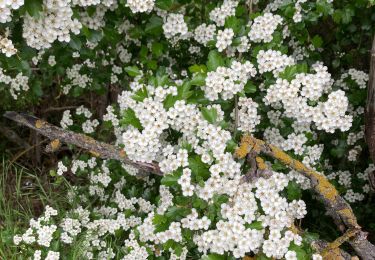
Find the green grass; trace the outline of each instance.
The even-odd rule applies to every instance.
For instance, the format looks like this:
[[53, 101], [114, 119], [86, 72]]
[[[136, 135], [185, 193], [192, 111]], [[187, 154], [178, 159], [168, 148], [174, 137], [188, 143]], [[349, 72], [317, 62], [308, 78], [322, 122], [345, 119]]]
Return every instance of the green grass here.
[[5, 259], [9, 260], [18, 259], [24, 259], [21, 254], [20, 247], [16, 247], [13, 243], [13, 236], [22, 232], [28, 227], [30, 219], [37, 217], [42, 214], [46, 205], [49, 205], [56, 209], [61, 210], [65, 208], [67, 204], [66, 197], [66, 193], [69, 186], [65, 180], [57, 182], [46, 173], [41, 172], [39, 169], [28, 169], [15, 163], [11, 164], [5, 157], [0, 162], [0, 259]]

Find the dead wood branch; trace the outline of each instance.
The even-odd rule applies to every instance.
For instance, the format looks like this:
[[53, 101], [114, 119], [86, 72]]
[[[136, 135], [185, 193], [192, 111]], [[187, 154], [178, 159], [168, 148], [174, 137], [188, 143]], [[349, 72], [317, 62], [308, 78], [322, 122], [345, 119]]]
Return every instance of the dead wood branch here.
[[26, 114], [9, 111], [3, 115], [7, 118], [32, 129], [51, 140], [59, 140], [64, 143], [75, 145], [88, 151], [98, 157], [105, 159], [114, 159], [130, 165], [142, 171], [150, 172], [158, 175], [162, 175], [159, 166], [155, 163], [151, 163], [135, 162], [131, 160], [126, 156], [125, 151], [115, 146], [106, 143], [100, 142], [86, 135], [77, 133], [57, 127], [41, 119]]

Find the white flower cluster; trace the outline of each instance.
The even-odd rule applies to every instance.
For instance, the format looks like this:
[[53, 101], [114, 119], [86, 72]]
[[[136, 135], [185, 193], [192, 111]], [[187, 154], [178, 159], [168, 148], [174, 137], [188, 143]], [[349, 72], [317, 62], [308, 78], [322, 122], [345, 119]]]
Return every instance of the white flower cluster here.
[[0, 83], [3, 83], [7, 85], [10, 85], [10, 93], [15, 100], [17, 100], [19, 95], [21, 91], [25, 91], [29, 90], [29, 87], [28, 82], [29, 78], [28, 77], [23, 75], [21, 72], [16, 75], [17, 76], [13, 78], [10, 76], [6, 75], [4, 70], [0, 67]]
[[223, 4], [220, 6], [213, 9], [209, 14], [210, 19], [216, 23], [218, 27], [219, 26], [224, 26], [226, 18], [235, 15], [235, 9], [237, 6], [239, 1], [235, 0], [224, 0]]
[[81, 64], [74, 64], [71, 68], [67, 68], [66, 75], [67, 77], [70, 81], [70, 83], [65, 85], [63, 89], [64, 94], [68, 94], [70, 90], [73, 86], [76, 86], [82, 88], [86, 88], [92, 81], [92, 79], [86, 74], [80, 74], [80, 72], [81, 68], [85, 65]]
[[189, 36], [188, 35], [188, 29], [187, 25], [184, 20], [184, 16], [181, 14], [176, 14], [172, 13], [167, 16], [166, 20], [163, 25], [163, 29], [165, 37], [168, 39], [174, 38], [179, 39], [184, 39]]
[[348, 155], [348, 157], [347, 157], [349, 161], [355, 162], [356, 161], [358, 156], [361, 152], [362, 151], [362, 147], [358, 145], [353, 148], [354, 149], [349, 150]]
[[366, 73], [362, 71], [351, 68], [347, 72], [342, 74], [341, 77], [335, 84], [341, 87], [345, 90], [347, 90], [350, 88], [349, 87], [345, 81], [345, 79], [349, 78], [355, 82], [358, 86], [360, 89], [364, 89], [367, 87], [367, 83], [369, 79], [369, 75]]
[[153, 97], [149, 97], [143, 100], [143, 102], [137, 102], [131, 98], [133, 92], [124, 91], [119, 98], [120, 107], [123, 109], [132, 109], [142, 125], [143, 129], [142, 131], [133, 127], [129, 127], [129, 129], [123, 133], [123, 142], [129, 158], [137, 161], [150, 162], [156, 159], [161, 147], [161, 144], [159, 138], [163, 131], [168, 128], [168, 117], [167, 112], [164, 108], [162, 102], [168, 94], [177, 95], [177, 89], [174, 87], [166, 89], [162, 87], [155, 88], [151, 86], [144, 86], [136, 84], [133, 84], [133, 88], [137, 89], [140, 88], [147, 88], [148, 92], [156, 95]]
[[17, 48], [16, 50], [11, 40], [6, 37], [0, 36], [0, 49], [3, 54], [5, 54], [6, 57], [10, 57], [15, 54], [17, 53]]
[[222, 99], [227, 100], [233, 98], [235, 94], [243, 90], [244, 86], [250, 78], [255, 76], [257, 72], [254, 66], [248, 60], [243, 64], [239, 62], [233, 61], [230, 68], [223, 67], [219, 67], [214, 71], [208, 73], [206, 79], [206, 85], [202, 89], [204, 90], [206, 98], [212, 101], [219, 99], [219, 94]]
[[268, 51], [261, 50], [257, 55], [257, 60], [259, 73], [272, 72], [274, 72], [273, 73], [275, 77], [287, 67], [295, 64], [295, 62], [293, 58], [281, 53], [280, 51], [270, 50], [266, 50]]
[[362, 130], [356, 133], [352, 132], [351, 131], [348, 135], [347, 140], [347, 144], [349, 145], [353, 145], [358, 141], [364, 138], [365, 133], [364, 130]]
[[155, 0], [127, 0], [126, 2], [126, 6], [128, 6], [130, 8], [133, 13], [146, 12], [150, 12], [153, 10], [155, 2]]
[[288, 135], [286, 139], [282, 137], [278, 128], [267, 128], [264, 132], [264, 138], [266, 141], [275, 145], [286, 151], [290, 151], [291, 150], [295, 152], [296, 154], [301, 155], [304, 153], [306, 147], [304, 145], [307, 141], [306, 135], [302, 134], [297, 134], [293, 133]]
[[4, 0], [0, 2], [0, 23], [4, 23], [12, 21], [11, 20], [11, 11], [14, 10], [18, 9], [22, 6], [24, 5], [24, 0]]
[[45, 213], [40, 217], [36, 220], [32, 219], [30, 221], [30, 226], [22, 236], [16, 235], [14, 238], [14, 243], [17, 245], [23, 242], [27, 244], [32, 244], [36, 242], [39, 246], [49, 247], [51, 242], [53, 238], [53, 235], [57, 229], [57, 226], [53, 224], [50, 224], [52, 216], [57, 216], [57, 211], [50, 206], [46, 206]]
[[196, 210], [193, 207], [191, 214], [190, 214], [185, 218], [181, 219], [181, 223], [183, 228], [186, 228], [192, 230], [207, 230], [209, 227], [211, 223], [211, 221], [206, 217], [208, 216], [204, 216], [200, 219], [198, 218], [198, 214]]
[[327, 132], [334, 132], [337, 128], [342, 131], [346, 131], [350, 128], [352, 120], [352, 116], [346, 114], [348, 107], [348, 100], [344, 92], [340, 90], [332, 92], [328, 95], [327, 101], [318, 103], [315, 107], [309, 105], [307, 100], [318, 100], [322, 94], [327, 92], [331, 89], [332, 81], [326, 67], [320, 65], [312, 66], [316, 72], [315, 74], [307, 74], [303, 73], [297, 74], [295, 78], [290, 83], [286, 80], [278, 78], [275, 84], [271, 86], [267, 89], [267, 93], [264, 99], [265, 104], [282, 104], [285, 110], [284, 114], [289, 117], [296, 119], [299, 123], [309, 123], [314, 122], [316, 126], [319, 130], [323, 130]]
[[272, 13], [266, 13], [262, 15], [255, 18], [252, 25], [251, 24], [250, 30], [248, 35], [251, 41], [256, 42], [271, 42], [273, 37], [272, 36], [274, 32], [280, 24], [282, 24], [283, 20], [281, 16], [277, 15], [273, 15]]
[[308, 1], [306, 0], [297, 0], [296, 4], [295, 5], [295, 12], [293, 16], [293, 21], [297, 23], [302, 21], [302, 14], [303, 8], [302, 10], [301, 4], [305, 3], [306, 2]]
[[[238, 108], [239, 106], [238, 115], [238, 130], [245, 132], [251, 133], [255, 131], [255, 127], [260, 123], [260, 116], [257, 112], [258, 104], [251, 99], [252, 98], [240, 97], [238, 101]], [[234, 118], [235, 117], [235, 113], [232, 112], [232, 117]]]
[[345, 200], [346, 200], [351, 203], [354, 203], [358, 201], [362, 201], [364, 199], [364, 195], [360, 193], [355, 192], [351, 189], [348, 189], [345, 195], [344, 196]]
[[65, 129], [66, 129], [70, 126], [73, 125], [72, 115], [71, 114], [70, 110], [66, 110], [63, 112], [63, 116], [60, 122], [60, 126]]
[[[303, 201], [294, 201], [290, 204], [283, 198], [278, 193], [288, 185], [288, 180], [286, 176], [280, 173], [274, 173], [269, 179], [259, 178], [255, 184], [244, 183], [238, 186], [238, 191], [234, 190], [230, 202], [222, 204], [221, 209], [221, 213], [224, 219], [219, 221], [216, 225], [216, 229], [207, 231], [195, 236], [194, 241], [197, 245], [200, 252], [206, 253], [208, 252], [222, 254], [226, 252], [232, 252], [236, 258], [243, 257], [246, 252], [256, 252], [261, 248], [268, 257], [282, 258], [288, 251], [289, 244], [293, 241], [296, 244], [301, 244], [302, 238], [287, 230], [283, 238], [281, 232], [289, 227], [295, 218], [302, 218], [306, 212], [306, 207]], [[260, 230], [250, 228], [246, 228], [246, 224], [250, 224], [257, 221], [261, 221], [262, 226]], [[255, 198], [259, 199], [264, 215], [257, 216], [257, 203]], [[263, 237], [268, 226], [270, 234], [266, 241]], [[255, 193], [250, 191], [256, 188]]]
[[217, 36], [217, 40], [216, 45], [215, 45], [219, 52], [221, 52], [231, 45], [234, 34], [233, 29], [229, 28], [227, 28], [223, 30], [219, 30]]
[[204, 23], [200, 25], [194, 30], [194, 38], [197, 42], [202, 44], [207, 47], [207, 43], [210, 41], [214, 40], [214, 37], [216, 33], [216, 26], [212, 24], [208, 25]]
[[69, 2], [62, 0], [52, 1], [54, 0], [43, 0], [43, 9], [38, 18], [26, 14], [24, 18], [23, 29], [23, 36], [29, 46], [39, 50], [40, 49], [49, 48], [54, 41], [57, 40], [63, 42], [70, 42], [70, 32], [77, 34], [79, 33], [82, 26], [80, 22], [76, 19], [72, 19], [73, 13]]
[[62, 176], [64, 172], [67, 172], [68, 168], [64, 165], [62, 161], [59, 161], [57, 167], [57, 175], [61, 176], [61, 174]]

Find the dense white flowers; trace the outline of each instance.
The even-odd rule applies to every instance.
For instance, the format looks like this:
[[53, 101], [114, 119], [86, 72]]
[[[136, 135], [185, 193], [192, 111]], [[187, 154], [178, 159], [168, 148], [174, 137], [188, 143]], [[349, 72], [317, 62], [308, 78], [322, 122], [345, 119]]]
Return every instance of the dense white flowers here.
[[286, 55], [281, 53], [280, 51], [271, 50], [263, 51], [265, 50], [260, 50], [257, 56], [258, 67], [259, 73], [272, 72], [276, 76], [286, 68], [287, 66], [294, 65], [295, 63], [294, 59]]
[[214, 40], [214, 37], [216, 33], [216, 26], [212, 24], [211, 25], [207, 25], [204, 23], [200, 25], [194, 30], [194, 39], [198, 42], [206, 46], [209, 41]]
[[255, 18], [250, 28], [249, 35], [250, 40], [254, 42], [268, 42], [272, 41], [272, 36], [275, 30], [277, 29], [278, 25], [282, 24], [283, 20], [281, 16], [277, 15], [273, 15], [272, 13], [266, 13], [262, 15]]
[[77, 34], [79, 33], [82, 26], [80, 22], [76, 19], [72, 19], [73, 11], [70, 6], [69, 2], [61, 0], [54, 1], [48, 0], [44, 0], [44, 9], [38, 18], [32, 17], [26, 13], [23, 26], [23, 37], [25, 38], [28, 45], [36, 49], [40, 49], [49, 48], [54, 41], [57, 40], [63, 42], [70, 42], [70, 32]]
[[328, 95], [328, 99], [324, 102], [320, 102], [315, 106], [310, 106], [307, 100], [317, 100], [321, 97], [323, 93], [327, 92], [331, 89], [332, 81], [326, 67], [319, 65], [314, 66], [315, 74], [307, 74], [303, 73], [299, 74], [290, 82], [284, 79], [277, 78], [276, 84], [270, 86], [267, 90], [267, 94], [264, 98], [265, 104], [274, 104], [281, 103], [285, 110], [284, 114], [291, 118], [295, 118], [297, 122], [306, 123], [314, 122], [318, 129], [328, 132], [334, 132], [336, 128], [342, 131], [346, 131], [350, 128], [352, 120], [352, 116], [346, 114], [348, 107], [348, 100], [344, 92], [340, 90], [332, 92]]
[[0, 36], [0, 49], [2, 53], [9, 57], [17, 53], [17, 49], [15, 49], [15, 48], [12, 41], [6, 37], [4, 37]]
[[0, 83], [3, 83], [10, 86], [10, 93], [14, 99], [18, 99], [18, 97], [22, 91], [26, 91], [30, 89], [29, 88], [28, 82], [29, 78], [21, 73], [21, 72], [16, 75], [17, 76], [13, 78], [10, 76], [6, 75], [4, 70], [0, 67]]
[[226, 100], [233, 98], [234, 95], [243, 90], [244, 87], [248, 80], [256, 75], [256, 70], [254, 66], [248, 61], [243, 64], [239, 62], [233, 61], [230, 68], [222, 67], [218, 67], [215, 71], [207, 73], [206, 85], [203, 89], [205, 92], [205, 96], [211, 101], [219, 99], [219, 94], [222, 99]]
[[209, 16], [211, 20], [215, 22], [218, 26], [224, 26], [225, 22], [225, 20], [227, 17], [235, 15], [235, 8], [237, 7], [238, 3], [238, 1], [234, 0], [224, 0], [223, 4], [220, 6], [215, 8], [210, 12]]
[[231, 45], [234, 34], [233, 29], [229, 28], [226, 28], [226, 29], [218, 31], [217, 38], [216, 46], [217, 48], [220, 52], [224, 50], [229, 46]]
[[169, 39], [175, 37], [177, 37], [177, 39], [181, 38], [182, 39], [187, 36], [188, 33], [188, 29], [187, 25], [184, 20], [184, 16], [181, 14], [169, 14], [166, 19], [165, 23], [163, 24], [163, 28], [165, 37]]
[[14, 10], [19, 9], [23, 4], [24, 6], [24, 0], [4, 0], [0, 2], [0, 23], [4, 23], [12, 21], [11, 20], [11, 11]]
[[[364, 134], [363, 127], [323, 145], [319, 143], [320, 133], [350, 130], [354, 117], [364, 114], [364, 108], [350, 103], [343, 90], [348, 90], [354, 82], [361, 90], [367, 86], [368, 74], [350, 68], [335, 84], [327, 68], [318, 62], [309, 67], [299, 62], [315, 51], [315, 47], [301, 44], [293, 35], [290, 20], [271, 13], [283, 5], [282, 1], [274, 1], [249, 24], [246, 19], [227, 20], [243, 11], [236, 0], [224, 0], [220, 6], [201, 9], [201, 19], [195, 20], [189, 5], [173, 5], [169, 11], [155, 7], [155, 0], [74, 0], [43, 0], [42, 10], [35, 16], [24, 13], [23, 36], [30, 47], [39, 50], [25, 69], [32, 73], [48, 69], [59, 76], [53, 83], [62, 94], [76, 94], [81, 91], [104, 90], [108, 93], [107, 108], [89, 109], [83, 106], [87, 100], [82, 99], [76, 110], [64, 110], [60, 124], [63, 129], [74, 129], [93, 136], [97, 132], [109, 134], [121, 157], [126, 156], [127, 160], [121, 161], [94, 159], [80, 153], [69, 161], [67, 156], [58, 160], [56, 172], [59, 181], [66, 172], [72, 173], [77, 181], [67, 195], [68, 201], [77, 205], [75, 209], [67, 210], [62, 217], [57, 217], [57, 211], [47, 206], [41, 218], [30, 221], [30, 226], [23, 234], [14, 236], [14, 244], [33, 247], [34, 259], [59, 259], [62, 252], [55, 252], [58, 244], [62, 248], [79, 245], [83, 259], [146, 259], [151, 256], [168, 256], [172, 259], [186, 259], [193, 246], [195, 255], [224, 254], [239, 258], [260, 252], [271, 258], [297, 260], [297, 253], [291, 246], [302, 246], [302, 236], [292, 232], [294, 222], [307, 214], [306, 203], [299, 199], [292, 200], [285, 196], [289, 184], [297, 185], [303, 189], [311, 188], [312, 183], [296, 171], [284, 169], [283, 173], [271, 170], [274, 162], [268, 160], [248, 179], [249, 165], [232, 154], [239, 137], [245, 133], [254, 134], [292, 154], [309, 167], [326, 172], [328, 179], [333, 180], [344, 189], [344, 198], [350, 202], [360, 201], [370, 189], [369, 184], [363, 185], [360, 192], [353, 188], [354, 177], [365, 183], [374, 165], [354, 176], [349, 172], [333, 170], [336, 166], [325, 160], [325, 148], [349, 145], [342, 156], [353, 166], [361, 152]], [[10, 92], [15, 99], [21, 91], [28, 90], [28, 74], [9, 74], [0, 68], [0, 82], [10, 86]], [[1, 1], [0, 21], [9, 21], [12, 9], [17, 9], [24, 2], [20, 0]], [[12, 56], [17, 51], [6, 33], [0, 40], [0, 50], [6, 56]], [[75, 50], [63, 56], [48, 50], [56, 40], [65, 43], [63, 48]], [[143, 165], [153, 165], [162, 176], [154, 176], [142, 167], [138, 169], [133, 164], [127, 165], [128, 159]], [[302, 4], [306, 0], [298, 0], [295, 5], [294, 22], [302, 21]], [[123, 10], [132, 14], [119, 20], [107, 20]], [[66, 58], [73, 60], [63, 68], [57, 62]], [[209, 51], [216, 52], [217, 57], [210, 57], [208, 62], [203, 59]], [[70, 42], [71, 33], [78, 34], [83, 25], [83, 34]], [[111, 46], [105, 44], [113, 38], [120, 38]], [[277, 33], [280, 43], [271, 42]], [[189, 53], [187, 61], [181, 59], [185, 52]], [[256, 161], [260, 167], [263, 158], [257, 157]], [[320, 260], [321, 256], [313, 254], [312, 259]], [[250, 9], [256, 1], [246, 2]], [[233, 26], [225, 26], [229, 22], [235, 21]], [[85, 36], [88, 42], [80, 42]]]
[[155, 2], [154, 0], [127, 0], [126, 2], [126, 6], [128, 6], [131, 10], [133, 13], [144, 12], [149, 12], [153, 9]]
[[[240, 97], [238, 103], [239, 110], [238, 111], [238, 129], [244, 132], [248, 132], [250, 133], [254, 132], [255, 128], [260, 122], [260, 117], [257, 112], [258, 104], [255, 102], [250, 98]], [[235, 113], [232, 113], [232, 116], [235, 116]]]

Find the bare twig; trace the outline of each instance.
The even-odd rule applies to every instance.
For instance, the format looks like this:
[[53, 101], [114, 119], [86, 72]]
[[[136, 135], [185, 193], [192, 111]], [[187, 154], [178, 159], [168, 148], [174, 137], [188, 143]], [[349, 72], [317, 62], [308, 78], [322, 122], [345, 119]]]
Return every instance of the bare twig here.
[[65, 143], [72, 144], [89, 151], [96, 156], [105, 159], [114, 159], [130, 165], [142, 171], [150, 172], [158, 175], [162, 175], [158, 164], [154, 163], [134, 162], [127, 157], [124, 151], [117, 147], [106, 143], [100, 142], [88, 136], [59, 128], [45, 121], [29, 115], [11, 111], [7, 111], [3, 116], [17, 122], [34, 130], [40, 134], [47, 137], [51, 140], [55, 140], [57, 139]]

